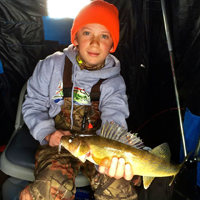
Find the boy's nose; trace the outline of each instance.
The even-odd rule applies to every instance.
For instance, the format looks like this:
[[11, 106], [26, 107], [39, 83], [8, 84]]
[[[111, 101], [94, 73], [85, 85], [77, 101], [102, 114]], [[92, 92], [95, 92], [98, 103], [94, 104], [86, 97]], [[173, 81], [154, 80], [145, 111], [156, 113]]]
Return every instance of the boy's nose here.
[[99, 39], [97, 37], [93, 37], [91, 40], [91, 45], [95, 45], [93, 46], [99, 45]]

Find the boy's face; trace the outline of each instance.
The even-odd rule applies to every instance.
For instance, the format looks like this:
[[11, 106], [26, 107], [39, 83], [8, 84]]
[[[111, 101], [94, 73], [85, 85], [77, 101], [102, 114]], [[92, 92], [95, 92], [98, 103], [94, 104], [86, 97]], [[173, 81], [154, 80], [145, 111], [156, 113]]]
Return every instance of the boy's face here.
[[109, 53], [113, 48], [113, 41], [109, 31], [107, 30], [105, 26], [98, 24], [88, 24], [84, 26], [78, 31], [74, 40], [74, 44], [79, 46], [78, 47], [79, 55], [84, 62], [92, 66], [95, 66], [102, 63], [108, 55]]

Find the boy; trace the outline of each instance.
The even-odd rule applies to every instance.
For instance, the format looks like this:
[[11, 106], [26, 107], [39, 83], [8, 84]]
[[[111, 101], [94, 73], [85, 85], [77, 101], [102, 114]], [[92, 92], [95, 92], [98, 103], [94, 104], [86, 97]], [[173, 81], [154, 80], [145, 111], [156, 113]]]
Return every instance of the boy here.
[[[112, 55], [108, 53], [116, 51], [119, 39], [119, 28], [118, 11], [115, 6], [101, 0], [95, 0], [81, 10], [75, 19], [71, 31], [71, 37], [72, 45], [65, 49], [63, 53], [57, 52], [38, 63], [32, 77], [28, 80], [27, 95], [22, 110], [25, 122], [34, 138], [39, 141], [41, 145], [36, 154], [35, 181], [29, 185], [21, 192], [20, 199], [74, 199], [75, 193], [74, 179], [81, 168], [83, 173], [90, 181], [96, 199], [138, 199], [134, 189], [131, 185], [131, 181], [133, 174], [129, 164], [125, 164], [124, 158], [113, 158], [109, 169], [99, 165], [98, 171], [91, 162], [82, 163], [71, 155], [68, 151], [63, 150], [59, 156], [57, 152], [60, 139], [63, 135], [68, 135], [72, 132], [88, 133], [97, 132], [98, 135], [101, 130], [101, 125], [108, 121], [113, 121], [118, 124], [127, 128], [126, 119], [129, 115], [125, 84], [123, 79], [120, 74], [120, 62]], [[93, 88], [100, 88], [100, 97], [93, 102]]]

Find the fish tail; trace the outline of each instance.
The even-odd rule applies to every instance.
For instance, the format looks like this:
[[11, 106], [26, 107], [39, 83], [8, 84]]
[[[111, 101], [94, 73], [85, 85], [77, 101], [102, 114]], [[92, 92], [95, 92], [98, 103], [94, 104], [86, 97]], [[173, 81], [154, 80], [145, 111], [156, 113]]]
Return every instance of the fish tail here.
[[179, 172], [183, 165], [188, 159], [192, 152], [190, 152], [184, 159], [182, 163], [179, 165], [179, 169], [178, 173], [173, 176], [169, 184], [169, 186], [171, 186], [176, 176]]
[[180, 166], [180, 169], [183, 165], [188, 159], [192, 153], [192, 151], [186, 156], [185, 157], [182, 163], [178, 166]]

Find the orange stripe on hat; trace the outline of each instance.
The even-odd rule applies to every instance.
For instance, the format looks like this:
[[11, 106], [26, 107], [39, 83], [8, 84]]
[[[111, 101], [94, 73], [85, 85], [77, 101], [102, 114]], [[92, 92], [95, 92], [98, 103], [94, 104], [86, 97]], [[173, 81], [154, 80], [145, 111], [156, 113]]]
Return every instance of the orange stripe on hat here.
[[74, 43], [74, 38], [76, 34], [79, 30], [81, 28], [85, 25], [87, 24], [96, 23], [100, 24], [106, 27], [110, 33], [113, 41], [113, 50], [109, 52], [113, 52], [116, 50], [119, 40], [119, 26], [118, 11], [116, 7], [112, 4], [109, 3], [102, 0], [97, 0], [93, 1], [84, 7], [78, 14], [74, 20], [73, 25], [71, 31], [71, 41], [73, 45]]

